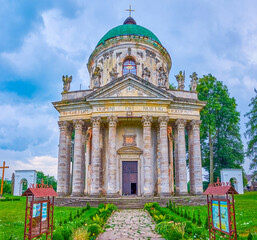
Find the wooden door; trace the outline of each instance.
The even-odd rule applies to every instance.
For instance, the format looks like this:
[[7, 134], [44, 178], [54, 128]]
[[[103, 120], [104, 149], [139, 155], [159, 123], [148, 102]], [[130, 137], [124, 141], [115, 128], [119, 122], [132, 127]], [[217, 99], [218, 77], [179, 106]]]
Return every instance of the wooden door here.
[[123, 161], [122, 164], [122, 193], [128, 195], [137, 195], [138, 183], [138, 172], [137, 161]]

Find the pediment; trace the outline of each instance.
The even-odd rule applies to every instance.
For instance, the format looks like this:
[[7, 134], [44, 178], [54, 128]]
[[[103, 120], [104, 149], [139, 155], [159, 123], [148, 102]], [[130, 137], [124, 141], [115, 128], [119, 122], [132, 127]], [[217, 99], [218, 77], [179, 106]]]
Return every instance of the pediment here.
[[164, 90], [159, 88], [152, 84], [136, 76], [129, 74], [126, 75], [102, 87], [91, 94], [86, 98], [89, 99], [102, 99], [109, 98], [107, 99], [124, 98], [144, 98], [173, 99], [174, 96]]

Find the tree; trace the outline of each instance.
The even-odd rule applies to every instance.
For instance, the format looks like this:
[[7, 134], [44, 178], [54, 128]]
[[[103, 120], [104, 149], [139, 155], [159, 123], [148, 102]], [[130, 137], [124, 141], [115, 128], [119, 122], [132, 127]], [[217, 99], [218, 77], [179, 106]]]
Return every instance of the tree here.
[[250, 158], [252, 159], [252, 163], [250, 164], [250, 168], [251, 170], [255, 170], [254, 173], [256, 176], [257, 172], [257, 91], [255, 88], [254, 91], [256, 95], [252, 98], [250, 103], [248, 106], [250, 107], [250, 111], [244, 115], [248, 118], [248, 122], [246, 123], [246, 127], [247, 129], [245, 133], [246, 138], [248, 138], [248, 143], [246, 155]]
[[52, 176], [47, 175], [49, 176], [47, 176], [43, 174], [45, 173], [41, 172], [37, 172], [37, 184], [41, 184], [43, 178], [44, 184], [46, 184], [53, 187], [53, 188], [56, 192], [57, 187], [57, 183], [56, 179]]
[[213, 183], [214, 177], [219, 176], [219, 170], [225, 167], [234, 168], [240, 167], [244, 159], [243, 146], [239, 129], [240, 113], [236, 110], [237, 105], [235, 99], [230, 97], [226, 84], [225, 86], [213, 76], [210, 74], [199, 79], [199, 83], [197, 87], [199, 101], [200, 100], [208, 102], [201, 112], [201, 118], [202, 122], [200, 130], [203, 162], [203, 166], [210, 172], [210, 182]]

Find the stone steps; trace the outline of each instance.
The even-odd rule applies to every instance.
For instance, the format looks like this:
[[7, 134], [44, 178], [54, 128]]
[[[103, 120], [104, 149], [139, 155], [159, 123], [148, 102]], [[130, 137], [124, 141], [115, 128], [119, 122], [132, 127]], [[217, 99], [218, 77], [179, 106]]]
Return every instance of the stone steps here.
[[79, 197], [57, 197], [55, 200], [55, 205], [57, 206], [76, 207], [86, 207], [87, 203], [89, 203], [91, 207], [96, 207], [101, 203], [111, 203], [115, 205], [120, 209], [138, 209], [143, 208], [145, 203], [152, 202], [157, 202], [162, 206], [166, 206], [166, 205], [169, 200], [170, 199], [177, 204], [182, 205], [189, 205], [193, 206], [200, 205], [206, 205], [206, 197], [204, 196], [187, 196], [183, 197], [164, 197], [162, 198], [158, 197], [148, 198], [140, 197], [136, 197], [132, 198], [132, 197], [110, 198], [101, 198]]

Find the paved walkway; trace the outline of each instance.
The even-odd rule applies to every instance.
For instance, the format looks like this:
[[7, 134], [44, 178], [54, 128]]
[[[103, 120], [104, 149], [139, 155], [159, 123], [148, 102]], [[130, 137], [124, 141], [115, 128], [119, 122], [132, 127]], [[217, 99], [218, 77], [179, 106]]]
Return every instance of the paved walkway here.
[[149, 215], [143, 210], [134, 209], [129, 210], [125, 209], [123, 210], [119, 210], [114, 213], [107, 222], [105, 232], [99, 235], [98, 240], [113, 240], [117, 239], [121, 240], [136, 239], [152, 239], [150, 240], [159, 239], [164, 239], [154, 231], [155, 225]]

